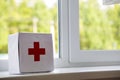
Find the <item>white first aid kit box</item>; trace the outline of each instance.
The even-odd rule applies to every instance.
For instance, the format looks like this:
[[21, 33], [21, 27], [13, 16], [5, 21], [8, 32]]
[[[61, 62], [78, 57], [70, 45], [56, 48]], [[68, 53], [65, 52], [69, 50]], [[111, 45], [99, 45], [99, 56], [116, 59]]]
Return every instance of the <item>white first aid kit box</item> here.
[[13, 34], [9, 35], [8, 42], [8, 50], [9, 66], [9, 73], [12, 74], [16, 74], [32, 72], [37, 72], [52, 71], [54, 69], [53, 56], [53, 50], [52, 35], [50, 34], [31, 33], [15, 33], [17, 34]]

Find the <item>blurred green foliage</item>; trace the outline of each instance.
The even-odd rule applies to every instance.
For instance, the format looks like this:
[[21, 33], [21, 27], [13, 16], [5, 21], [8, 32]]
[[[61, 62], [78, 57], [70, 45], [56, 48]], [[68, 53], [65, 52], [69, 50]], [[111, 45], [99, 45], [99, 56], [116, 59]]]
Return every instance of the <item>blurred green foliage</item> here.
[[[36, 22], [37, 28], [37, 32], [46, 33], [50, 33], [50, 22], [52, 21], [54, 22], [53, 26], [54, 24], [55, 34], [54, 32], [55, 36], [55, 40], [56, 42], [55, 47], [57, 51], [58, 49], [58, 32], [57, 28], [58, 30], [57, 19], [57, 3], [52, 7], [51, 8], [47, 7], [43, 1], [44, 0], [20, 0], [22, 2], [18, 3], [15, 2], [19, 0], [1, 0], [0, 1], [0, 53], [7, 53], [8, 47], [7, 48], [8, 40], [8, 35], [11, 34], [18, 32], [33, 32], [33, 28], [34, 24], [33, 20], [36, 19], [37, 19], [37, 24]], [[31, 5], [30, 1], [33, 1]]]
[[[79, 5], [80, 11], [79, 9], [80, 17], [80, 49], [85, 50], [109, 50], [120, 49], [120, 26], [120, 5], [113, 5], [112, 7], [108, 5], [105, 7], [107, 7], [106, 9], [102, 9], [101, 6], [98, 1], [100, 0], [79, 0], [80, 2], [80, 7]], [[32, 5], [28, 5], [31, 0], [21, 0], [22, 2], [18, 4], [16, 4], [15, 0], [0, 0], [0, 53], [7, 53], [8, 35], [11, 34], [18, 32], [33, 32], [33, 20], [37, 18], [37, 31], [43, 33], [50, 33], [51, 28], [50, 25], [52, 20], [54, 22], [53, 26], [54, 24], [55, 33], [54, 31], [55, 37], [55, 46], [57, 52], [58, 50], [58, 23], [57, 14], [58, 16], [57, 9], [57, 4], [55, 4], [52, 8], [48, 8], [43, 1], [44, 0], [32, 0], [36, 2]]]
[[120, 21], [119, 23], [120, 19], [120, 5], [100, 5], [103, 3], [97, 2], [101, 0], [80, 0], [80, 7], [79, 5], [80, 11], [80, 29], [79, 27], [80, 31], [80, 49], [83, 50], [113, 50], [120, 49]]

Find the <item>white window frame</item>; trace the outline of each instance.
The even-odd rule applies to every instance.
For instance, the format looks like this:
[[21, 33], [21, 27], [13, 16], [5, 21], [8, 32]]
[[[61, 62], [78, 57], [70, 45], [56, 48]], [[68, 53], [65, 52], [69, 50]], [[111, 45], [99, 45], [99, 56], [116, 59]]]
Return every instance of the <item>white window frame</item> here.
[[69, 42], [70, 58], [70, 62], [73, 63], [85, 63], [86, 66], [86, 62], [88, 66], [94, 65], [92, 66], [99, 65], [114, 65], [112, 64], [116, 65], [120, 64], [120, 50], [108, 50], [110, 51], [103, 50], [80, 50], [79, 41], [79, 0], [69, 0]]
[[[62, 67], [69, 66], [68, 57], [68, 15], [69, 17], [68, 12], [68, 0], [58, 0], [58, 2], [59, 8], [58, 6], [59, 10], [58, 12], [59, 16], [58, 14], [59, 20], [59, 24], [58, 22], [59, 28], [59, 37], [60, 35], [59, 42], [60, 42], [59, 46], [60, 50], [59, 48], [60, 54], [60, 58], [56, 59], [55, 60], [55, 67]], [[0, 71], [7, 71], [8, 69], [8, 59], [0, 59]]]

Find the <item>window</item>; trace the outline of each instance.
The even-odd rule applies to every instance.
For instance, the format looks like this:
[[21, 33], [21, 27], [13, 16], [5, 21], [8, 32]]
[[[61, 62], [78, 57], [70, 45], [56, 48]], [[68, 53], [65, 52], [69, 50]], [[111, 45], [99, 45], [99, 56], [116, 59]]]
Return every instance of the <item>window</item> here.
[[[54, 48], [55, 57], [58, 57], [59, 55], [59, 43], [58, 37], [59, 39], [58, 28], [58, 0], [51, 0], [53, 1], [47, 0], [1, 0], [0, 3], [0, 65], [3, 64], [0, 67], [0, 70], [7, 67], [3, 65], [5, 63], [6, 65], [8, 57], [7, 54], [8, 46], [7, 48], [8, 40], [8, 35], [11, 34], [18, 32], [25, 32], [42, 33], [52, 33], [53, 37], [53, 43], [55, 50]], [[4, 60], [5, 62], [3, 63]]]
[[[59, 39], [59, 50], [58, 47], [58, 42], [56, 43], [55, 44], [56, 51], [60, 53], [59, 56], [59, 58], [55, 59], [55, 67], [61, 67], [84, 66], [88, 66], [107, 65], [115, 65], [119, 64], [120, 60], [120, 53], [119, 49], [120, 49], [118, 46], [115, 50], [116, 45], [118, 45], [116, 40], [118, 40], [119, 39], [109, 38], [105, 41], [109, 40], [114, 39], [113, 42], [115, 42], [115, 44], [111, 43], [112, 48], [104, 47], [100, 48], [92, 47], [92, 48], [85, 45], [84, 47], [84, 43], [85, 44], [83, 39], [84, 37], [85, 31], [89, 32], [89, 28], [83, 24], [83, 20], [85, 16], [81, 16], [82, 12], [81, 8], [84, 10], [86, 9], [83, 8], [88, 6], [88, 2], [86, 1], [94, 1], [89, 4], [93, 5], [95, 1], [102, 1], [100, 0], [58, 0], [58, 7], [54, 9], [58, 9], [58, 24], [57, 21], [56, 16], [56, 11], [53, 10], [53, 14], [55, 14], [51, 17], [48, 16], [52, 15], [48, 13], [47, 12], [45, 18], [39, 21], [39, 20], [36, 16], [31, 18], [33, 19], [30, 23], [28, 22], [30, 21], [25, 21], [24, 24], [28, 23], [30, 24], [28, 25], [30, 26], [34, 24], [35, 27], [29, 28], [31, 32], [34, 31], [36, 32], [36, 23], [43, 26], [48, 25], [46, 26], [50, 25], [50, 23], [49, 22], [51, 22], [51, 25], [52, 27], [54, 22], [54, 24], [55, 26], [59, 26], [60, 27], [56, 27], [54, 31], [53, 26], [52, 28], [51, 31], [55, 33], [54, 34], [59, 33], [59, 38], [58, 40], [58, 35], [55, 39], [55, 41], [58, 41]], [[46, 32], [50, 33], [50, 27], [45, 27], [46, 28], [42, 31], [41, 29], [37, 31], [39, 32]], [[4, 63], [1, 59], [0, 62], [1, 65], [2, 62], [2, 69], [0, 65], [0, 68], [0, 69], [4, 70], [6, 63], [7, 65], [7, 59]], [[106, 26], [105, 28], [105, 32], [110, 32], [107, 30], [111, 30], [110, 27]], [[24, 32], [24, 28], [27, 29], [25, 24], [25, 27], [18, 27], [20, 28], [18, 29], [14, 29], [16, 30], [22, 29]], [[45, 13], [38, 14], [40, 10], [39, 9], [37, 13], [36, 11], [37, 17], [38, 15], [41, 19], [40, 15]], [[84, 32], [82, 32], [82, 28], [84, 27], [87, 27]], [[103, 25], [98, 25], [100, 26], [98, 30], [102, 29]], [[93, 34], [93, 36], [90, 36], [90, 40], [91, 39], [95, 39]], [[51, 0], [36, 0], [39, 1], [49, 1]], [[94, 46], [98, 45], [99, 46], [97, 43], [95, 44], [94, 40], [93, 41]], [[100, 37], [100, 35], [96, 34], [94, 34], [98, 37], [96, 39]], [[85, 11], [87, 13], [83, 13], [83, 14], [87, 14], [89, 9]], [[91, 30], [98, 28], [98, 26], [94, 28], [91, 28]], [[107, 8], [109, 7], [114, 10], [116, 10], [109, 6], [106, 6]], [[20, 25], [19, 19], [20, 18], [17, 18], [18, 22]], [[111, 17], [108, 21], [108, 22], [112, 20], [112, 18]], [[9, 21], [13, 21], [14, 19], [9, 18], [12, 19]], [[91, 19], [90, 15], [87, 16]], [[94, 8], [90, 9], [94, 11]], [[110, 13], [111, 16], [114, 13]], [[102, 16], [102, 18], [103, 18], [107, 16]], [[13, 22], [15, 26], [17, 24]], [[117, 6], [117, 10], [119, 7], [120, 6]], [[41, 6], [45, 7], [45, 5], [43, 5]], [[47, 10], [48, 10], [52, 8], [48, 8]], [[104, 22], [106, 24], [110, 24], [108, 23]], [[51, 1], [52, 3], [55, 0]], [[83, 6], [85, 7], [81, 7], [79, 6]], [[29, 15], [33, 15], [35, 14], [31, 14]], [[119, 20], [119, 16], [117, 19]], [[54, 20], [56, 21], [53, 22], [53, 19]], [[45, 10], [46, 12], [46, 9], [42, 9]], [[96, 16], [99, 17], [97, 14]], [[85, 22], [87, 23], [86, 19]], [[25, 6], [25, 4], [22, 5]], [[39, 6], [40, 5], [36, 6], [39, 7]], [[95, 7], [99, 5], [94, 6]], [[31, 7], [32, 6], [28, 7], [31, 8]], [[94, 12], [92, 13], [97, 13], [95, 12]], [[102, 14], [100, 13], [99, 13], [100, 15]], [[28, 15], [24, 16], [27, 17], [27, 16]], [[97, 25], [95, 24], [94, 24], [92, 25]], [[12, 29], [10, 30], [15, 30], [13, 29]], [[111, 31], [110, 34], [112, 34]], [[29, 8], [28, 11], [29, 13]], [[49, 19], [50, 21], [47, 20]], [[94, 18], [93, 21], [94, 23]], [[33, 0], [29, 0], [31, 1]], [[114, 6], [113, 4], [112, 6]], [[96, 15], [92, 15], [94, 16]], [[98, 22], [100, 22], [99, 20]], [[19, 26], [18, 24], [17, 26]], [[22, 26], [24, 26], [23, 24]], [[83, 25], [84, 25], [83, 27], [82, 26]], [[14, 26], [12, 27], [14, 28]], [[57, 30], [58, 28], [58, 32]], [[86, 39], [88, 39], [87, 37]]]
[[[74, 1], [70, 0], [70, 15], [69, 30], [70, 36], [69, 34], [70, 40], [69, 44], [70, 46], [70, 62], [73, 63], [78, 63], [82, 62], [87, 63], [89, 63], [85, 65], [97, 65], [102, 63], [102, 65], [118, 64], [119, 63], [116, 63], [120, 61], [120, 54], [119, 47], [116, 46], [120, 44], [115, 44], [118, 43], [119, 43], [119, 41], [118, 39], [113, 40], [115, 38], [108, 37], [108, 35], [111, 36], [114, 35], [118, 37], [116, 38], [120, 38], [114, 32], [112, 33], [108, 31], [112, 30], [110, 26], [112, 23], [110, 22], [114, 19], [112, 18], [106, 21], [107, 16], [109, 16], [104, 13], [103, 14], [102, 14], [99, 9], [96, 8], [101, 7], [101, 10], [102, 12], [106, 12], [105, 11], [107, 8], [115, 10], [116, 9], [111, 8], [110, 6], [106, 6], [106, 9], [102, 9], [103, 8], [103, 4], [101, 2], [100, 6], [99, 4], [101, 0], [76, 0]], [[106, 42], [111, 40], [111, 44], [110, 42], [109, 45], [105, 48], [103, 44], [105, 43], [101, 42], [101, 41], [100, 37], [104, 37], [107, 41], [103, 41]], [[103, 30], [103, 28], [105, 28], [105, 32], [102, 36], [99, 35], [97, 30]], [[85, 43], [85, 39], [88, 40], [89, 40], [88, 43]], [[100, 49], [100, 45], [99, 40], [100, 40], [102, 47]], [[103, 22], [102, 20], [100, 24], [100, 18], [103, 18]], [[85, 33], [87, 34], [88, 32], [87, 39], [86, 39]], [[106, 36], [104, 35], [105, 33], [109, 33]], [[91, 40], [93, 43], [92, 45], [90, 42]], [[91, 22], [90, 24], [88, 20], [92, 21]], [[115, 15], [113, 12], [111, 15]], [[119, 21], [119, 17], [115, 17], [118, 19]], [[102, 24], [107, 24], [107, 26], [106, 26]], [[112, 48], [108, 48], [111, 46], [112, 46]], [[114, 50], [115, 46], [117, 48]], [[79, 15], [80, 17], [80, 21], [79, 20]], [[102, 33], [104, 32], [100, 32], [100, 34]], [[114, 5], [117, 7], [119, 6]], [[93, 10], [97, 9], [96, 10], [96, 11]], [[95, 34], [92, 34], [93, 32]], [[90, 36], [89, 36], [90, 34], [92, 35]], [[108, 38], [108, 39], [106, 38], [107, 36]], [[95, 19], [96, 16], [96, 21]], [[108, 21], [109, 23], [106, 22]], [[114, 26], [116, 25], [111, 25]], [[80, 9], [79, 7], [80, 5]], [[90, 13], [91, 11], [91, 15]], [[109, 13], [111, 13], [110, 11]], [[79, 25], [79, 21], [80, 23]], [[83, 29], [84, 27], [84, 31]], [[116, 41], [118, 40], [118, 42]], [[94, 4], [95, 3], [97, 4]], [[117, 12], [116, 13], [117, 15]], [[87, 17], [89, 18], [86, 18]], [[94, 24], [91, 24], [92, 23]], [[98, 25], [99, 24], [101, 25]], [[79, 27], [80, 26], [80, 29]], [[96, 27], [93, 27], [94, 26]], [[91, 29], [91, 32], [90, 31]], [[97, 44], [94, 44], [95, 43]], [[95, 64], [92, 64], [93, 63]]]
[[[80, 19], [79, 25], [80, 41], [80, 49], [83, 50], [118, 50], [120, 49], [119, 44], [120, 40], [119, 42], [119, 26], [120, 26], [117, 21], [119, 21], [118, 11], [119, 6], [118, 5], [112, 6], [114, 5], [103, 5], [103, 1], [101, 0], [80, 0], [79, 3], [79, 9], [80, 9], [79, 11], [80, 15], [79, 13]], [[112, 15], [113, 13], [114, 15], [114, 16]]]
[[[58, 9], [58, 21], [57, 25], [60, 27], [57, 27], [59, 31], [58, 30], [59, 40], [59, 45], [55, 44], [60, 47], [59, 48], [58, 50], [58, 46], [57, 48], [56, 46], [57, 50], [55, 50], [59, 52], [59, 58], [55, 59], [55, 67], [59, 67], [70, 66], [69, 63], [68, 59], [69, 60], [68, 54], [69, 56], [68, 51], [68, 18], [69, 20], [68, 16], [69, 18], [68, 12], [69, 14], [68, 6], [69, 2], [68, 4], [68, 0], [54, 0], [58, 2], [58, 7], [56, 8], [55, 6], [55, 9]], [[2, 60], [2, 58], [0, 58], [0, 66], [1, 64], [0, 69], [0, 71], [8, 70], [8, 59]], [[38, 20], [35, 16], [34, 19], [35, 23], [37, 21], [38, 23], [39, 18]], [[36, 0], [39, 1], [48, 1], [48, 4], [50, 0]], [[46, 19], [42, 19], [44, 20], [43, 23], [43, 25], [46, 25], [46, 24], [44, 24], [44, 22], [48, 18], [44, 18]], [[56, 14], [56, 11], [53, 10], [53, 13]], [[38, 17], [39, 15], [39, 11], [41, 10], [38, 10]], [[55, 16], [57, 15], [53, 16], [55, 20], [56, 20]], [[30, 28], [31, 30], [32, 33], [33, 28]], [[58, 42], [58, 37], [56, 37], [56, 38]], [[49, 21], [47, 24], [48, 26], [49, 25]], [[20, 2], [18, 0], [17, 0], [18, 2], [19, 4]], [[49, 31], [47, 27], [48, 33], [50, 30]], [[53, 0], [50, 2], [55, 1]], [[47, 15], [46, 17], [48, 17]], [[38, 6], [39, 8], [39, 5]], [[51, 20], [51, 17], [50, 18]], [[31, 23], [32, 25], [32, 22]], [[53, 31], [53, 28], [52, 29]], [[35, 30], [36, 32], [36, 29]], [[2, 56], [3, 58], [3, 55]]]
[[[59, 18], [57, 26], [58, 24], [59, 27], [58, 28], [59, 32], [58, 30], [59, 35], [58, 33], [59, 37], [59, 50], [58, 48], [60, 55], [59, 53], [59, 58], [55, 59], [55, 67], [62, 67], [67, 66], [65, 67], [70, 66], [68, 59], [69, 60], [68, 54], [69, 56], [68, 51], [68, 18], [69, 20], [68, 16], [69, 18], [68, 12], [69, 14], [68, 6], [69, 2], [68, 4], [68, 0], [58, 0], [58, 20]], [[8, 59], [4, 60], [1, 59], [0, 62], [1, 67], [0, 65], [0, 71], [3, 70], [1, 71], [5, 70], [8, 70]], [[35, 21], [38, 21], [38, 18], [37, 20], [35, 16]], [[53, 12], [57, 13], [54, 11], [53, 11]], [[45, 1], [45, 0], [41, 0], [44, 1]], [[48, 1], [50, 0], [47, 0]], [[39, 17], [39, 14], [38, 15]], [[2, 56], [3, 58], [3, 55]]]
[[[35, 32], [42, 33], [52, 33], [54, 38], [56, 51], [58, 52], [58, 25], [57, 6], [57, 0], [53, 0], [52, 2], [49, 2], [49, 0], [2, 0], [0, 4], [1, 4], [0, 9], [1, 16], [0, 21], [0, 50], [0, 54], [5, 53], [7, 53], [7, 44], [8, 35], [11, 34], [18, 32], [32, 32], [37, 33]], [[3, 35], [4, 33], [4, 37]]]

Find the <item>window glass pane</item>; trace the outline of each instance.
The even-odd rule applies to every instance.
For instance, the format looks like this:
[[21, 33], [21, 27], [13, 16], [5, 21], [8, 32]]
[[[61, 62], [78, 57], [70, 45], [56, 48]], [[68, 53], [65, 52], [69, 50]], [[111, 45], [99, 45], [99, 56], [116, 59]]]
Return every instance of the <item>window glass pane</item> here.
[[103, 5], [103, 4], [102, 0], [79, 0], [79, 21], [80, 25], [79, 23], [80, 39], [80, 49], [83, 50], [115, 50], [120, 49], [120, 21], [119, 23], [120, 19], [120, 5]]
[[0, 54], [7, 53], [8, 35], [11, 34], [18, 32], [29, 32], [48, 33], [52, 33], [53, 35], [54, 46], [55, 50], [55, 54], [58, 53], [58, 15], [57, 17], [58, 11], [57, 12], [58, 8], [57, 0], [25, 0], [0, 0]]

